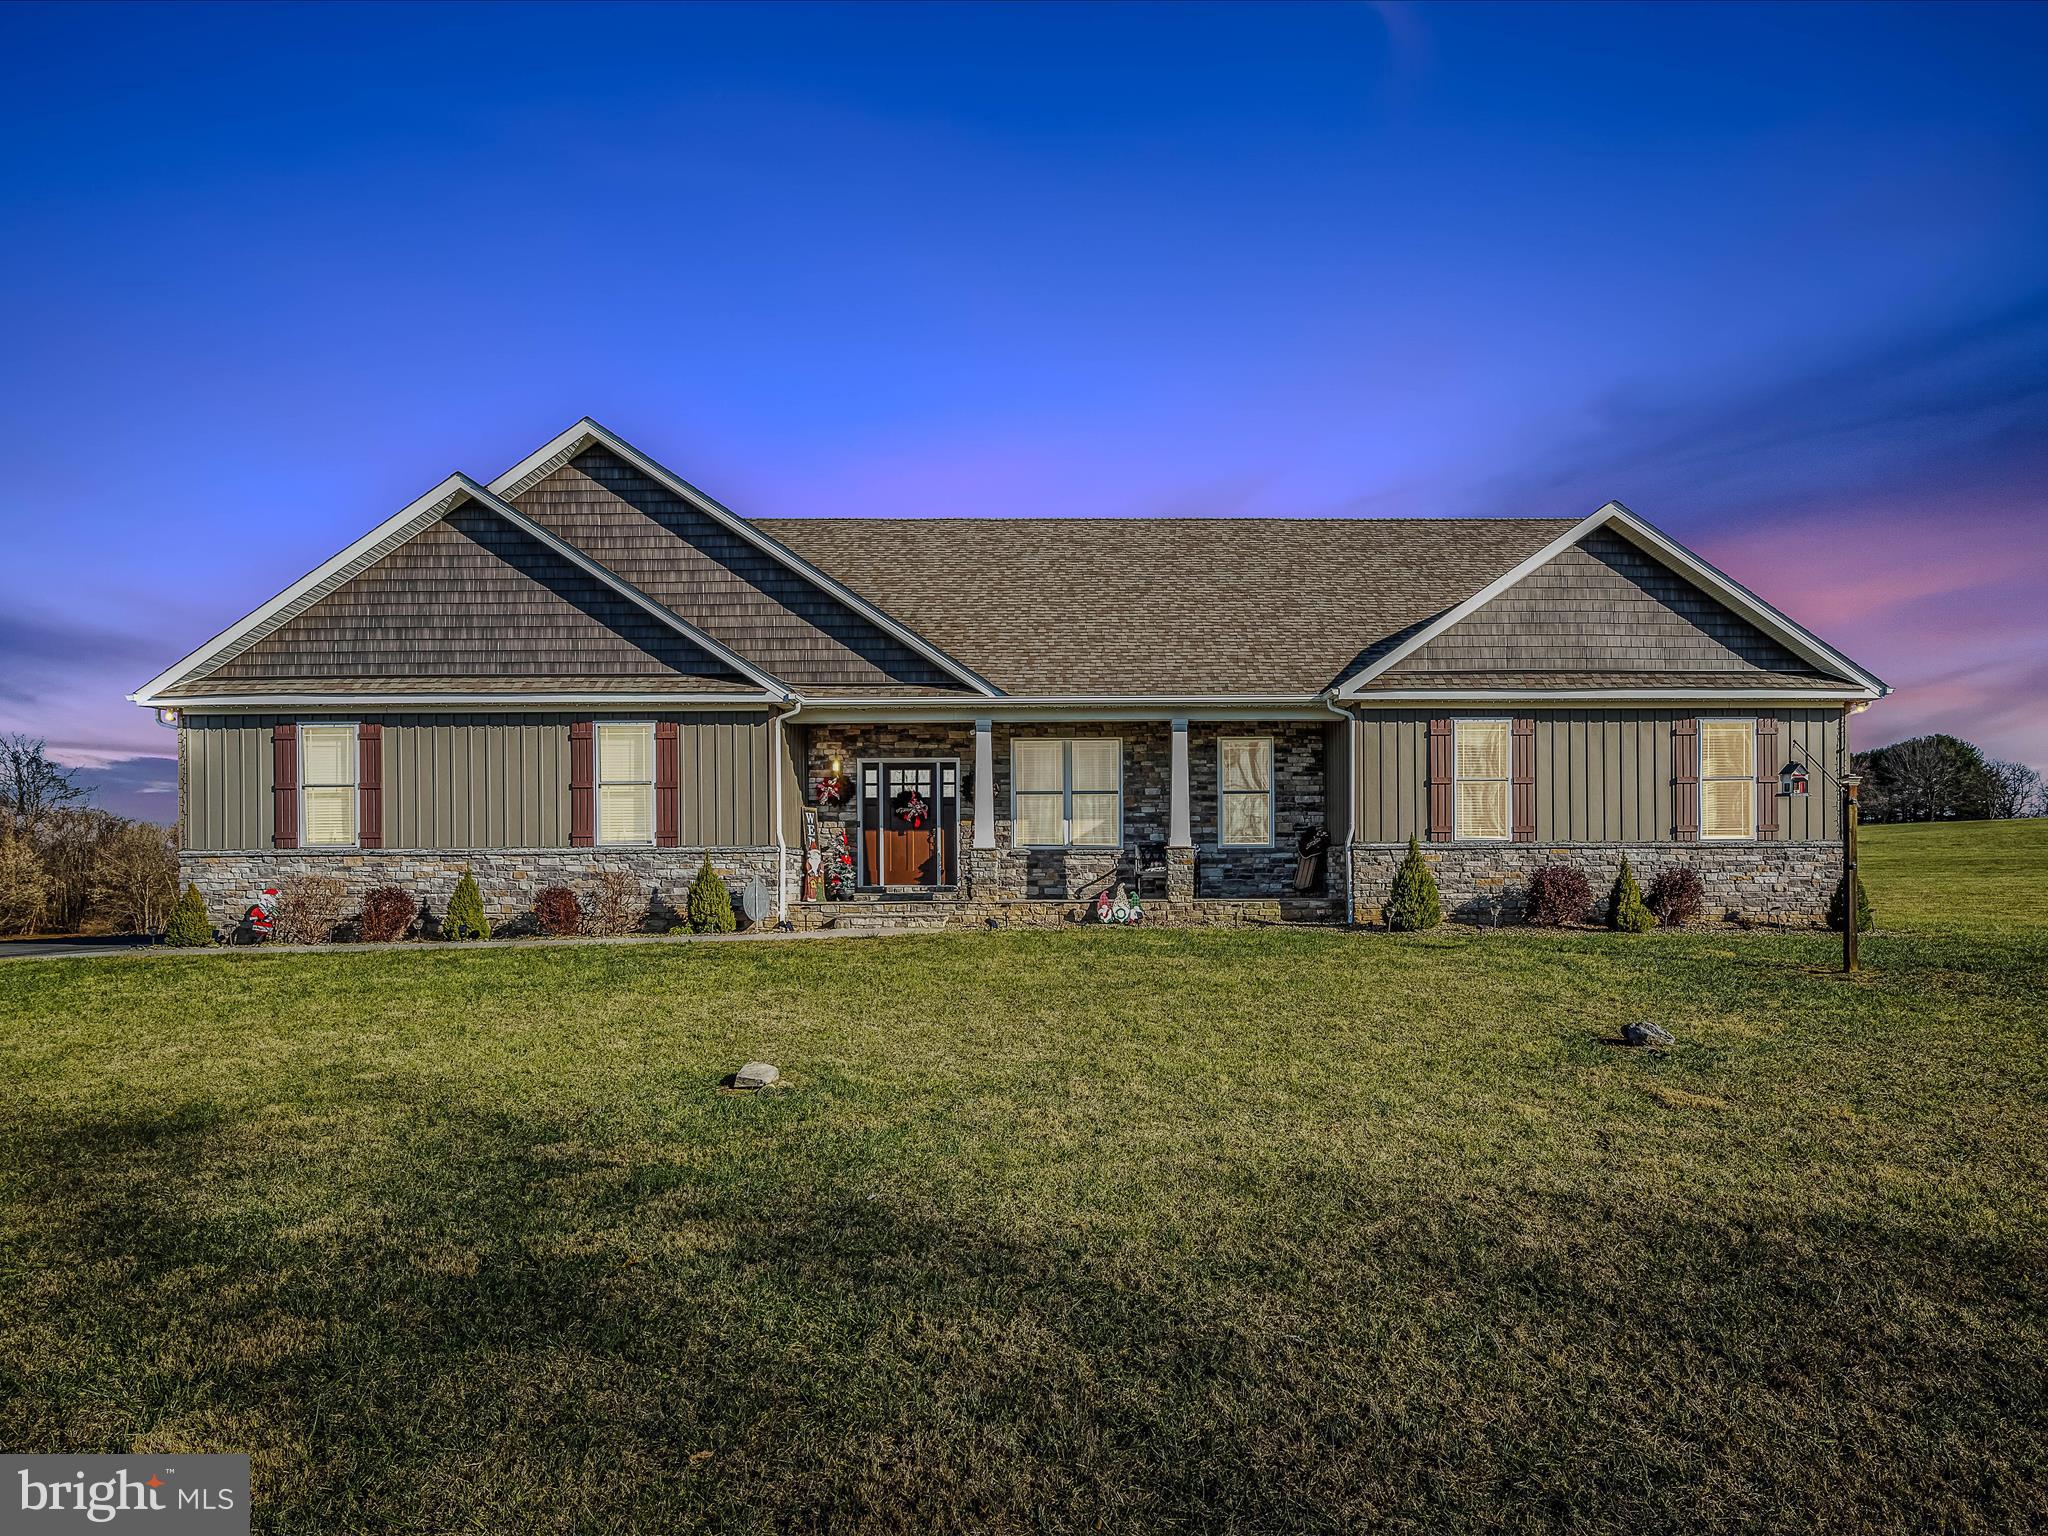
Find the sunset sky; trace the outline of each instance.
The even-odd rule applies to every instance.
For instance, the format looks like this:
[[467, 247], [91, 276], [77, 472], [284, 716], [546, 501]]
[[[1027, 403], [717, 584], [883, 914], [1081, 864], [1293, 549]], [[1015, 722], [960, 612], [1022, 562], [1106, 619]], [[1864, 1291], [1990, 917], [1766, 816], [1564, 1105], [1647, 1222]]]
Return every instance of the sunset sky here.
[[[102, 767], [106, 804], [168, 820], [171, 738], [122, 695], [458, 467], [487, 479], [587, 412], [746, 515], [1581, 515], [1612, 497], [1668, 529], [1897, 688], [1858, 722], [1860, 745], [1939, 728], [2048, 767], [2048, 7], [1067, 7], [10, 7], [0, 10], [0, 415], [13, 456], [0, 485], [0, 727], [45, 735], [67, 760]], [[1154, 593], [1104, 592], [1138, 629]]]

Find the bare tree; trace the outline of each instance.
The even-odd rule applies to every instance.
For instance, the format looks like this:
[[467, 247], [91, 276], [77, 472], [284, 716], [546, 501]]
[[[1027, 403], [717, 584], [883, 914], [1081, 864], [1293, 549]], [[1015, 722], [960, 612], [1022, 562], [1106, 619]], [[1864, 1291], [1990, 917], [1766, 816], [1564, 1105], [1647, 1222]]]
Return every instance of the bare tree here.
[[2038, 816], [2048, 813], [2048, 803], [2044, 803], [2043, 777], [2038, 771], [2023, 763], [1993, 759], [1986, 763], [1990, 778], [1989, 815], [2000, 819]]
[[44, 813], [33, 840], [47, 885], [48, 920], [57, 931], [77, 931], [89, 915], [95, 899], [94, 884], [102, 847], [121, 832], [126, 823], [116, 815], [99, 809], [67, 807]]
[[51, 812], [67, 806], [81, 804], [89, 798], [90, 790], [74, 781], [77, 770], [50, 761], [45, 740], [18, 733], [0, 733], [0, 810], [10, 817], [10, 829], [18, 836], [32, 836]]
[[6, 829], [0, 827], [0, 933], [32, 933], [40, 923], [45, 910], [47, 887], [35, 850], [26, 840], [12, 836]]
[[128, 821], [120, 823], [96, 845], [91, 881], [93, 907], [121, 932], [154, 933], [162, 929], [178, 896], [177, 868], [173, 836], [169, 829], [149, 823]]
[[1935, 733], [1855, 755], [1856, 769], [1865, 776], [1866, 820], [1915, 821], [1981, 819], [1990, 815], [1990, 780], [1982, 755], [1975, 746], [1951, 736]]

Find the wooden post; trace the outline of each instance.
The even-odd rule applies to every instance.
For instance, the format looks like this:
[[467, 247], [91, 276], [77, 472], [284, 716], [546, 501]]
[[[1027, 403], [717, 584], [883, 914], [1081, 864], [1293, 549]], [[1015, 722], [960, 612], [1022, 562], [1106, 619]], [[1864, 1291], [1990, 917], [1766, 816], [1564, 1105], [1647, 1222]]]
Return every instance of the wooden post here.
[[1857, 840], [1859, 776], [1852, 774], [1844, 778], [1844, 830], [1845, 864], [1844, 884], [1845, 916], [1843, 969], [1846, 974], [1858, 970], [1859, 953], [1857, 882]]

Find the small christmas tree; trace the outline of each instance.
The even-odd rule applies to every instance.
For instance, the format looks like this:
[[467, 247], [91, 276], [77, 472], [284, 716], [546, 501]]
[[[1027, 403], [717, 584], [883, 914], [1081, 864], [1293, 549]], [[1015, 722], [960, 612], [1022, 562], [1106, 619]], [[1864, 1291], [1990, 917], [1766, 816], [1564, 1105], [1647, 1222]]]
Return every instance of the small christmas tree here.
[[[1828, 926], [1837, 931], [1845, 931], [1847, 918], [1849, 876], [1845, 873], [1839, 880], [1832, 895], [1827, 915]], [[1854, 898], [1857, 933], [1868, 932], [1874, 927], [1874, 917], [1867, 894], [1859, 875], [1854, 880]]]
[[1411, 837], [1408, 851], [1396, 875], [1384, 913], [1388, 929], [1395, 932], [1428, 930], [1438, 926], [1442, 920], [1439, 892], [1433, 873], [1421, 854], [1417, 840]]
[[479, 889], [469, 868], [465, 867], [441, 924], [441, 934], [446, 939], [455, 941], [485, 939], [490, 936], [490, 926], [484, 910]]
[[718, 875], [707, 855], [688, 892], [686, 903], [689, 926], [695, 933], [728, 933], [735, 931], [736, 923], [729, 888], [723, 878]]
[[1615, 930], [1633, 933], [1647, 932], [1655, 925], [1655, 918], [1646, 903], [1631, 865], [1625, 855], [1611, 894], [1610, 924]]
[[189, 884], [174, 909], [165, 929], [163, 941], [166, 945], [182, 947], [200, 947], [212, 945], [215, 941], [209, 915], [202, 897], [193, 884]]
[[834, 900], [850, 897], [854, 892], [856, 877], [853, 857], [843, 825], [834, 823], [821, 836], [823, 875], [827, 896]]

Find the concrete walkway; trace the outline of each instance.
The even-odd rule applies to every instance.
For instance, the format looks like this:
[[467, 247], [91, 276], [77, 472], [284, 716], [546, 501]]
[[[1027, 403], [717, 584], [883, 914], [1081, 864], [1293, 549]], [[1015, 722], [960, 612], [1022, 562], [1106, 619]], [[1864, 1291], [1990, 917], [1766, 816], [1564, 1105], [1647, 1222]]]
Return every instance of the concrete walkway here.
[[846, 930], [822, 929], [786, 932], [771, 929], [730, 934], [630, 935], [611, 937], [529, 937], [457, 942], [434, 940], [416, 940], [377, 944], [288, 945], [268, 942], [255, 945], [225, 945], [208, 948], [176, 948], [163, 946], [146, 937], [80, 938], [0, 942], [0, 959], [33, 958], [256, 956], [283, 954], [353, 954], [395, 951], [444, 954], [484, 950], [577, 946], [657, 945], [838, 940], [929, 934], [929, 928], [863, 928]]

